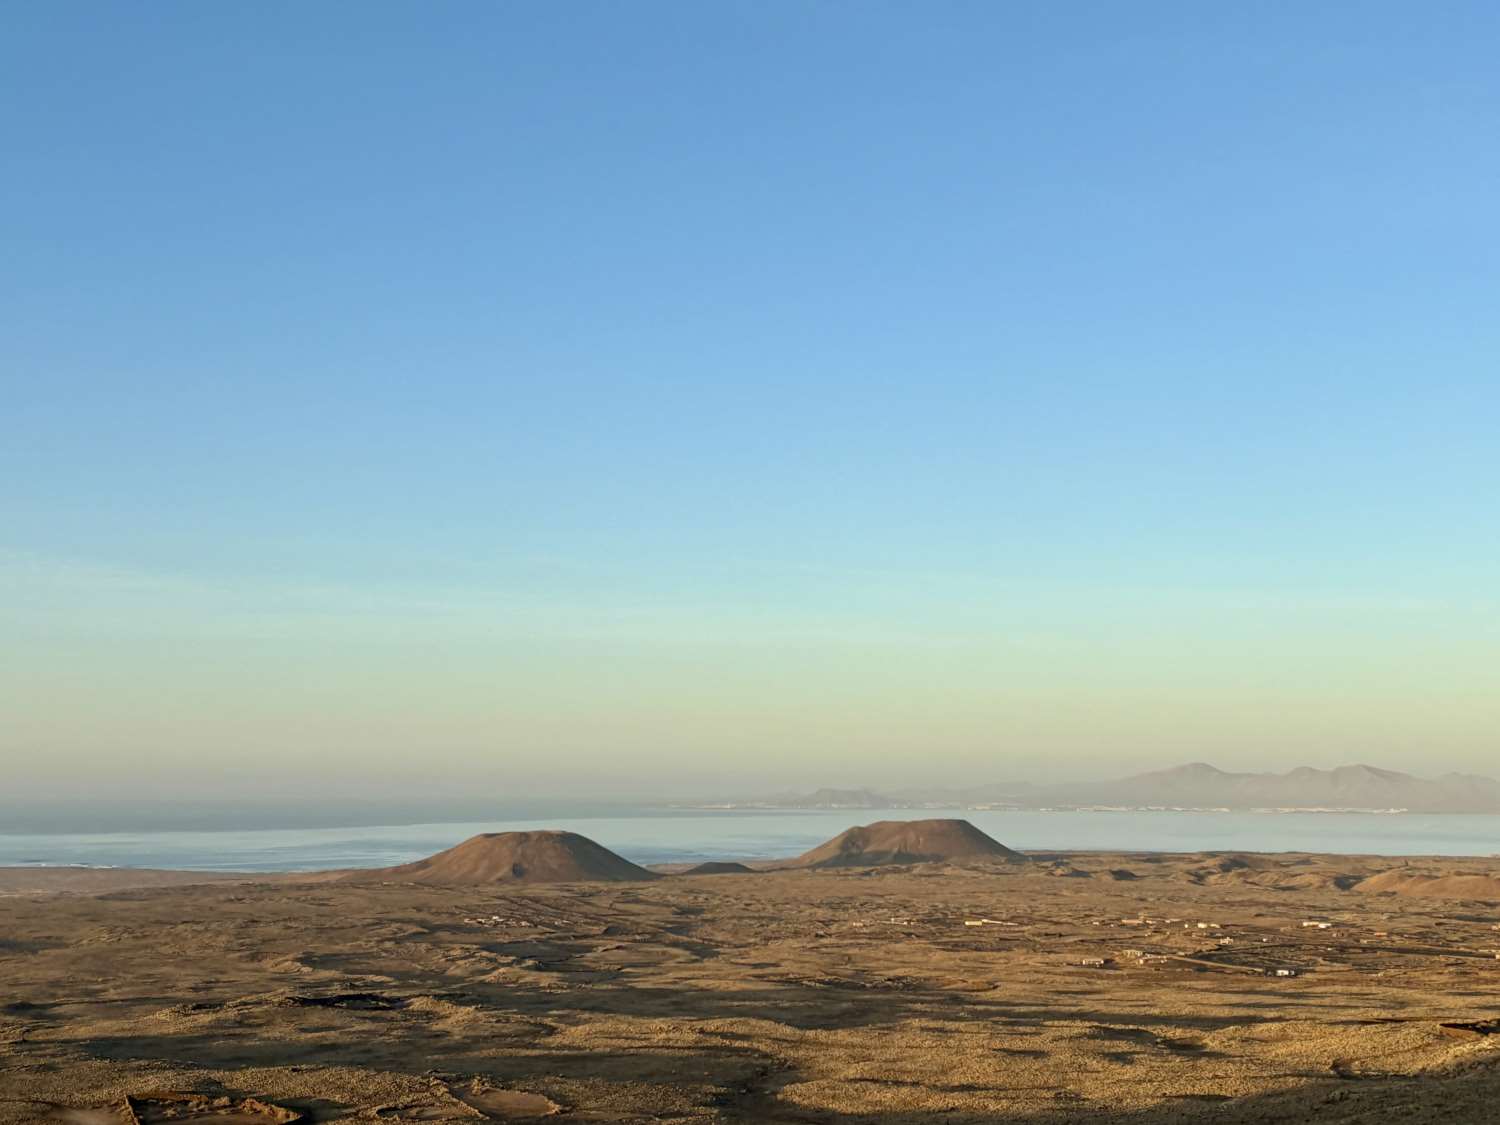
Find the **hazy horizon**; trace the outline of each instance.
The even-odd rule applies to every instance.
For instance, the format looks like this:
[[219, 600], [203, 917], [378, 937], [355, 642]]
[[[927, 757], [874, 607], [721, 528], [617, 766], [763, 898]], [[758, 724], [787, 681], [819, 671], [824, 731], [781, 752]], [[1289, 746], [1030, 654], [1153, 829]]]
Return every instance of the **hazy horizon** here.
[[[1068, 787], [1134, 779], [1136, 774], [1063, 775], [1056, 770], [1029, 778], [971, 778], [967, 783], [947, 784], [918, 776], [872, 784], [857, 777], [778, 785], [772, 778], [737, 784], [722, 778], [696, 785], [604, 788], [489, 785], [472, 779], [462, 786], [430, 781], [401, 789], [371, 781], [352, 787], [316, 787], [282, 781], [276, 788], [241, 791], [222, 782], [183, 786], [170, 793], [80, 793], [76, 787], [38, 791], [22, 799], [0, 793], [0, 835], [273, 830], [458, 823], [543, 823], [560, 828], [614, 815], [686, 816], [732, 802], [739, 808], [714, 814], [736, 816], [759, 807], [783, 810], [818, 806], [785, 805], [778, 799], [810, 797], [820, 789], [869, 790], [878, 798], [940, 800], [939, 808], [985, 807], [996, 799], [994, 793], [971, 792], [982, 786], [999, 787], [1015, 781], [1020, 812], [1046, 806], [1026, 804], [1028, 799], [1063, 800], [1066, 809], [1073, 800], [1132, 808], [1162, 805], [1161, 799], [1071, 793]], [[1473, 807], [1444, 812], [1421, 806], [1411, 814], [1424, 821], [1478, 813], [1481, 820], [1494, 814], [1487, 801]], [[874, 805], [864, 819], [919, 815], [923, 806]], [[1391, 811], [1374, 795], [1338, 803], [1345, 811]], [[1185, 794], [1165, 803], [1203, 810], [1222, 802]], [[1325, 801], [1318, 791], [1294, 793], [1312, 816]], [[1280, 803], [1270, 797], [1233, 806], [1238, 811]], [[1205, 763], [1178, 763], [1163, 771], [1170, 774]], [[1258, 770], [1230, 771], [1230, 777], [1265, 776]], [[1438, 773], [1419, 772], [1402, 776], [1439, 781]], [[859, 820], [861, 810], [846, 806], [843, 815]]]
[[147, 8], [35, 4], [12, 20], [0, 52], [9, 171], [1, 188], [4, 438], [0, 445], [0, 787], [6, 802], [637, 800], [816, 788], [1108, 778], [1200, 760], [1238, 771], [1362, 763], [1424, 775], [1496, 772], [1500, 418], [1500, 221], [1495, 210], [1498, 10], [1481, 4], [1207, 8], [1197, 5], [602, 5], [241, 7], [165, 2]]
[[[56, 821], [57, 831], [84, 832], [93, 824], [107, 825], [100, 831], [117, 831], [152, 825], [229, 826], [239, 828], [429, 822], [600, 815], [611, 808], [688, 807], [809, 795], [820, 789], [867, 790], [888, 797], [935, 792], [958, 801], [968, 789], [1016, 784], [1020, 796], [1031, 786], [1041, 792], [1078, 783], [1102, 783], [1202, 764], [1233, 774], [1280, 774], [1304, 766], [1322, 770], [1367, 766], [1431, 781], [1456, 772], [1429, 768], [1404, 769], [1376, 762], [1302, 763], [1283, 769], [1178, 761], [1132, 767], [1114, 761], [1086, 771], [1077, 766], [1010, 770], [991, 775], [978, 770], [965, 776], [872, 770], [862, 775], [693, 774], [665, 781], [651, 777], [586, 779], [563, 783], [545, 778], [518, 784], [476, 768], [464, 777], [361, 777], [333, 784], [312, 783], [298, 774], [252, 784], [226, 776], [207, 778], [189, 771], [167, 787], [123, 786], [104, 791], [56, 784], [0, 794], [0, 830], [35, 831]], [[1464, 773], [1500, 779], [1500, 770], [1482, 766]]]

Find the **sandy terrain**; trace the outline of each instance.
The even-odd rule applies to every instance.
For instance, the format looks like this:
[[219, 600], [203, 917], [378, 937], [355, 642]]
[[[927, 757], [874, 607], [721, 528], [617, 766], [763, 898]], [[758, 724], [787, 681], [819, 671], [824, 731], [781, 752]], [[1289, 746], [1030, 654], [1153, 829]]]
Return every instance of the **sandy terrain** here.
[[[990, 866], [918, 866], [675, 876], [642, 882], [495, 887], [324, 881], [145, 886], [99, 894], [11, 894], [0, 902], [0, 1123], [184, 1122], [566, 1120], [584, 1122], [1132, 1122], [1475, 1122], [1492, 1120], [1500, 1097], [1500, 1034], [1482, 1034], [1500, 1014], [1500, 908], [1476, 902], [1349, 890], [1400, 861], [1301, 856], [1251, 857], [1070, 854]], [[1495, 861], [1441, 862], [1448, 874], [1495, 875]]]
[[23, 867], [0, 867], [0, 896], [52, 892], [89, 894], [142, 887], [176, 885], [211, 882], [229, 883], [255, 880], [256, 876], [232, 875], [198, 872], [144, 869], [27, 866]]

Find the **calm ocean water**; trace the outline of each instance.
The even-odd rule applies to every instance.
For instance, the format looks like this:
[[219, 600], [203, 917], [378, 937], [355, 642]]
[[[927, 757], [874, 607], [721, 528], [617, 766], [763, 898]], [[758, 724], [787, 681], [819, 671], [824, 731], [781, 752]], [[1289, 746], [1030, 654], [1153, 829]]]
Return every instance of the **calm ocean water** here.
[[963, 816], [1007, 845], [1021, 849], [1183, 851], [1213, 850], [1290, 851], [1399, 855], [1500, 855], [1500, 816], [1314, 813], [836, 811], [794, 812], [658, 810], [629, 815], [337, 828], [87, 834], [0, 834], [0, 865], [69, 864], [231, 871], [293, 871], [391, 865], [426, 856], [479, 832], [559, 827], [582, 833], [638, 863], [653, 863], [796, 855], [852, 825], [880, 819], [915, 819], [927, 816]]

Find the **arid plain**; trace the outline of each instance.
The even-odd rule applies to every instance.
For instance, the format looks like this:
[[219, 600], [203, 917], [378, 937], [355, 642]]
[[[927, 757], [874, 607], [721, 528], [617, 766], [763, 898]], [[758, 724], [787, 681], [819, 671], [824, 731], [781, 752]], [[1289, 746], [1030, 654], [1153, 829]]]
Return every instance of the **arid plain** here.
[[[554, 1120], [601, 1122], [1058, 1122], [1489, 1121], [1500, 1104], [1500, 909], [1492, 904], [1500, 862], [1302, 855], [957, 854], [942, 862], [846, 862], [836, 847], [800, 867], [707, 874], [607, 872], [622, 881], [550, 881], [558, 872], [483, 836], [442, 862], [372, 873], [207, 881], [195, 876], [5, 872], [0, 890], [0, 1123], [37, 1123]], [[504, 864], [500, 879], [480, 861], [489, 855]]]

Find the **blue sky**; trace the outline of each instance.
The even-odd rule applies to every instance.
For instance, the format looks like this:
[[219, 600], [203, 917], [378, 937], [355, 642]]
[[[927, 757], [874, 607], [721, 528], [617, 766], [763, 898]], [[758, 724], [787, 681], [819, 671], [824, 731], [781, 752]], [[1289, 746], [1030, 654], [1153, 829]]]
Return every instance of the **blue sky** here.
[[288, 766], [388, 787], [422, 776], [505, 778], [532, 788], [748, 784], [771, 768], [812, 781], [1034, 776], [1058, 764], [1113, 771], [1203, 757], [1233, 766], [1368, 761], [1413, 769], [1481, 766], [1494, 752], [1500, 319], [1496, 44], [1500, 14], [1486, 4], [530, 4], [35, 4], [8, 6], [0, 53], [6, 173], [0, 180], [0, 360], [6, 439], [0, 446], [0, 660], [0, 751], [20, 762], [16, 785], [69, 792], [82, 768], [117, 783], [275, 786]]

